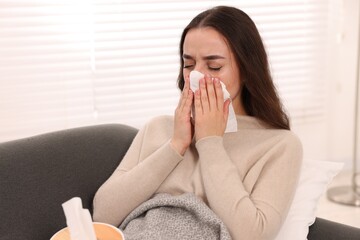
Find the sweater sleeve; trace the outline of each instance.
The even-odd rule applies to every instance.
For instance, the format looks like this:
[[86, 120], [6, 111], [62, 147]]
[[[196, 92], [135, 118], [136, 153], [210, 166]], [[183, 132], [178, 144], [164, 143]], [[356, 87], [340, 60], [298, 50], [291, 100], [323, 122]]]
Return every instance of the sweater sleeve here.
[[279, 142], [262, 157], [266, 159], [266, 162], [262, 169], [253, 189], [249, 193], [245, 188], [236, 166], [233, 161], [237, 159], [230, 159], [223, 145], [223, 137], [210, 137], [200, 140], [196, 144], [199, 153], [200, 165], [203, 177], [204, 186], [210, 208], [222, 219], [229, 230], [233, 238], [238, 240], [243, 239], [273, 239], [279, 230], [281, 225], [285, 218], [295, 192], [300, 170], [300, 165], [302, 157], [302, 149], [300, 141], [294, 135], [290, 135]]
[[182, 156], [177, 153], [171, 146], [169, 140], [164, 143], [155, 149], [149, 147], [149, 141], [153, 140], [155, 136], [146, 136], [148, 131], [147, 126], [140, 130], [120, 164], [111, 176], [98, 190], [95, 195], [93, 204], [94, 208], [93, 217], [94, 221], [105, 222], [118, 227], [129, 213], [139, 205], [149, 199], [156, 191], [160, 185], [177, 165], [182, 160]]

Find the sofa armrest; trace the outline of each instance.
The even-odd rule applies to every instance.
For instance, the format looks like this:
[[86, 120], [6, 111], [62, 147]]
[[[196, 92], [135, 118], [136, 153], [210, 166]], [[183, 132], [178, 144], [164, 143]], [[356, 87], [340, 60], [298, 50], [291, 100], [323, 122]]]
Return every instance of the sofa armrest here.
[[360, 239], [360, 229], [347, 225], [346, 225], [331, 221], [320, 218], [316, 218], [316, 220], [314, 224], [310, 226], [309, 230], [308, 239], [309, 240], [355, 240]]

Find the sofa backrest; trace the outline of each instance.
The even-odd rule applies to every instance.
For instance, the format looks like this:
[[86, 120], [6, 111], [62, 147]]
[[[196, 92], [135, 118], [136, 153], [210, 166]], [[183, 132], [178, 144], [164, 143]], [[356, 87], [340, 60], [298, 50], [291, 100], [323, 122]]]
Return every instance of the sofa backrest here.
[[49, 240], [53, 234], [66, 226], [65, 216], [61, 204], [75, 196], [82, 198], [83, 207], [89, 209], [92, 214], [92, 200], [97, 190], [111, 175], [122, 159], [137, 132], [135, 128], [119, 124], [101, 125], [77, 128], [55, 132], [3, 143], [0, 144], [0, 239], [23, 240]]

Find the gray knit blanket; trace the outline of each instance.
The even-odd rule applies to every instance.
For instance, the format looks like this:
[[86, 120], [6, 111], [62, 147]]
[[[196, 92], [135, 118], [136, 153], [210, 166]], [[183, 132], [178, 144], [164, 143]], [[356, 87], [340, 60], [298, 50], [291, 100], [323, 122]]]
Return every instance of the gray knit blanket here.
[[142, 204], [130, 213], [122, 223], [119, 228], [123, 231], [126, 240], [177, 240], [185, 240], [190, 239], [203, 240], [231, 240], [230, 235], [224, 224], [207, 205], [192, 193], [186, 193], [178, 196], [173, 196], [169, 194], [158, 194]]

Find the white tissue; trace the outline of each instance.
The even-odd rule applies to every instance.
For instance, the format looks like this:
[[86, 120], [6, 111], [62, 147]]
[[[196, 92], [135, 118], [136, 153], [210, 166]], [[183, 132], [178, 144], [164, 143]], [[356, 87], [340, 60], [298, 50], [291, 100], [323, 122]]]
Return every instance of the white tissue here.
[[80, 197], [75, 197], [62, 204], [63, 209], [65, 214], [67, 224], [70, 234], [71, 240], [96, 240], [96, 235], [93, 226], [91, 216], [89, 210], [82, 208], [82, 203]]
[[[229, 108], [229, 114], [227, 124], [225, 131], [226, 133], [229, 132], [237, 132], [237, 122], [236, 117], [232, 103], [230, 103]], [[195, 93], [196, 90], [199, 89], [199, 80], [205, 76], [200, 72], [194, 70], [190, 72], [190, 89]], [[222, 87], [224, 99], [224, 102], [228, 99], [230, 98], [230, 93], [228, 92], [224, 83], [220, 81]], [[195, 112], [193, 108], [192, 113], [193, 117], [195, 117]]]

